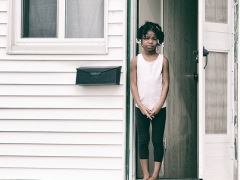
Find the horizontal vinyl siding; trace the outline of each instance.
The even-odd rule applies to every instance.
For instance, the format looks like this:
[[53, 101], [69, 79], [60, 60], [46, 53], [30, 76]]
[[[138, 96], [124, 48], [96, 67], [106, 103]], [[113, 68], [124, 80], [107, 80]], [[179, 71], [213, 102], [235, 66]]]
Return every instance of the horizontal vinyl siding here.
[[70, 169], [74, 168], [81, 169], [121, 169], [121, 158], [112, 158], [101, 157], [103, 158], [95, 157], [37, 157], [31, 156], [33, 157], [19, 156], [11, 156], [13, 157], [3, 156], [5, 157], [0, 157], [0, 166], [3, 167], [9, 168], [10, 167], [18, 167], [23, 168], [27, 167], [34, 168], [59, 168]]
[[107, 132], [111, 133], [122, 132], [123, 130], [123, 124], [121, 120], [113, 120], [115, 121], [109, 120], [72, 120], [66, 120], [55, 120], [0, 120], [0, 131], [19, 132], [29, 131], [30, 132], [62, 132], [94, 132], [92, 133], [98, 132], [102, 133], [103, 132]]
[[91, 97], [98, 96], [123, 96], [124, 89], [123, 85], [115, 86], [108, 86], [106, 89], [106, 86], [94, 86], [96, 87], [90, 86], [86, 86], [66, 85], [51, 85], [53, 84], [47, 85], [39, 85], [35, 84], [34, 86], [30, 84], [31, 85], [22, 85], [16, 84], [18, 85], [14, 85], [10, 84], [12, 85], [0, 85], [0, 96], [49, 96], [53, 97], [58, 96], [71, 96], [75, 97], [84, 96], [93, 96]]
[[[67, 157], [71, 155], [71, 156], [88, 157], [118, 157], [118, 158], [122, 157], [121, 145], [109, 145], [103, 144], [105, 145], [91, 144], [92, 145], [83, 144], [79, 145], [75, 144], [70, 145], [70, 143], [68, 146], [60, 144], [40, 144], [42, 145], [36, 144], [1, 144], [0, 147], [0, 153], [5, 156], [28, 156], [30, 155], [36, 157], [42, 156], [46, 157], [49, 156], [56, 157], [63, 156]], [[66, 155], [66, 152], [71, 152], [71, 154]], [[17, 147], [18, 151], [14, 151]]]
[[122, 108], [116, 109], [94, 109], [74, 108], [76, 109], [70, 108], [53, 109], [45, 108], [34, 108], [36, 109], [30, 108], [31, 109], [23, 108], [16, 108], [12, 109], [8, 108], [2, 108], [0, 109], [1, 119], [88, 119], [92, 120], [93, 119], [114, 120], [123, 120], [123, 113], [124, 113]]
[[[36, 60], [32, 61], [26, 60], [10, 60], [12, 61], [6, 60], [1, 60], [0, 63], [0, 71], [3, 72], [72, 72], [76, 73], [76, 68], [82, 66], [106, 66], [110, 64], [113, 66], [122, 66], [123, 63], [122, 60], [116, 60], [100, 61], [96, 59], [91, 61], [87, 60], [77, 61], [66, 60], [58, 61], [54, 61], [46, 60], [48, 61], [40, 60]], [[124, 68], [123, 66], [122, 70], [122, 72]], [[18, 67], [21, 66], [21, 68]]]
[[5, 13], [7, 12], [7, 0], [0, 0], [0, 12]]
[[[108, 144], [121, 145], [122, 143], [122, 133], [101, 133], [95, 132], [97, 133], [90, 132], [86, 133], [80, 132], [82, 133], [68, 132], [67, 133], [61, 132], [17, 132], [13, 131], [15, 132], [0, 132], [0, 143], [7, 144], [7, 143], [14, 144], [63, 144], [67, 145], [78, 144], [97, 144], [101, 145], [105, 144], [110, 145]], [[70, 152], [65, 152], [65, 156], [66, 155], [72, 156]]]
[[[76, 82], [76, 73], [72, 73], [54, 72], [55, 73], [47, 72], [20, 72], [22, 73], [16, 72], [11, 73], [5, 72], [0, 72], [0, 85], [3, 84], [43, 84], [41, 85], [55, 84], [64, 85], [62, 84], [70, 85], [72, 84], [73, 86]], [[123, 84], [124, 81], [123, 76], [124, 75], [121, 75], [120, 82], [120, 84]]]
[[20, 177], [24, 177], [25, 179], [33, 179], [36, 177], [36, 173], [39, 179], [50, 180], [77, 180], [86, 179], [86, 176], [88, 180], [104, 179], [108, 180], [110, 176], [111, 177], [114, 177], [114, 180], [122, 180], [122, 172], [121, 170], [99, 169], [98, 170], [94, 169], [80, 169], [82, 170], [76, 169], [58, 169], [30, 168], [4, 168], [0, 169], [0, 174], [5, 177], [7, 177], [5, 179], [17, 179]]
[[0, 23], [0, 35], [2, 36], [6, 36], [7, 34], [7, 24], [5, 23]]
[[1, 36], [0, 34], [0, 49], [2, 47], [6, 47], [6, 36]]
[[120, 0], [109, 0], [108, 4], [109, 8], [109, 11], [123, 11], [124, 9], [124, 1]]
[[[2, 11], [0, 11], [0, 15], [1, 19], [0, 18], [0, 23], [7, 23], [7, 13]], [[1, 5], [1, 4], [0, 3], [0, 5]]]
[[94, 108], [101, 109], [111, 109], [122, 108], [123, 100], [122, 96], [118, 97], [110, 97], [106, 96], [94, 97], [62, 97], [64, 96], [58, 97], [19, 97], [15, 96], [1, 97], [0, 95], [0, 108], [53, 108], [81, 108], [90, 109]]
[[109, 11], [108, 18], [109, 23], [122, 23], [123, 21], [123, 11]]
[[[7, 0], [0, 0], [0, 179], [16, 179], [75, 180], [83, 179], [94, 180], [109, 179], [120, 180], [124, 179], [125, 156], [124, 158], [125, 144], [125, 63], [126, 52], [125, 45], [125, 30], [126, 28], [125, 1], [119, 0], [109, 0], [108, 7], [108, 54], [94, 55], [10, 55], [6, 54], [7, 29]], [[120, 85], [88, 86], [81, 86], [75, 85], [76, 77], [76, 68], [82, 66], [122, 66]]]

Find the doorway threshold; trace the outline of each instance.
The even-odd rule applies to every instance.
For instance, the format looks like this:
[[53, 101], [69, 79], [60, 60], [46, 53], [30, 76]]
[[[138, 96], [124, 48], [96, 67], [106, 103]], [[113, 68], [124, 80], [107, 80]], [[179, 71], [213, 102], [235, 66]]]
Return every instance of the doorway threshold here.
[[[196, 178], [173, 178], [175, 179], [169, 178], [160, 178], [157, 180], [199, 180]], [[139, 180], [143, 180], [141, 179], [136, 179]]]

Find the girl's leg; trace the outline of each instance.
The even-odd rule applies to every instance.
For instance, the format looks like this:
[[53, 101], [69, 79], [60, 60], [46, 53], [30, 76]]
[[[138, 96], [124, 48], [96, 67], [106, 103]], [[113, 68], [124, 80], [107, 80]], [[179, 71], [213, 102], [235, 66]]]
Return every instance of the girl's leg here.
[[144, 177], [143, 176], [143, 180], [148, 180], [150, 176], [148, 168], [148, 159], [140, 159], [140, 162]]
[[154, 171], [151, 178], [148, 180], [157, 180], [159, 175], [160, 167], [161, 169], [161, 164], [163, 157], [164, 151], [163, 142], [163, 138], [165, 126], [166, 116], [166, 108], [162, 108], [152, 121], [152, 140], [154, 148]]
[[154, 162], [154, 170], [152, 175], [151, 178], [147, 179], [150, 180], [158, 180], [160, 168], [161, 168], [161, 162]]
[[150, 179], [148, 180], [158, 180], [160, 168], [161, 168], [161, 162], [154, 162], [154, 170], [152, 175]]
[[147, 180], [149, 177], [148, 163], [149, 151], [148, 147], [150, 138], [149, 129], [150, 124], [150, 120], [144, 115], [142, 113], [139, 108], [136, 107], [135, 109], [135, 113], [138, 138], [138, 148], [140, 160], [141, 165], [144, 176], [143, 180]]

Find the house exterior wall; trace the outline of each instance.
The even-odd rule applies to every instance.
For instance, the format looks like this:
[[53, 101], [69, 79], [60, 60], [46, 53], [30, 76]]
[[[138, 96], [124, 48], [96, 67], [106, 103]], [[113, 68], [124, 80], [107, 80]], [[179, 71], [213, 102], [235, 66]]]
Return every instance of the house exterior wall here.
[[[36, 179], [63, 180], [86, 179], [90, 180], [101, 179], [108, 179], [113, 176], [115, 180], [124, 179], [125, 173], [125, 99], [126, 49], [126, 0], [108, 0], [108, 24], [107, 28], [108, 34], [108, 54], [103, 55], [10, 55], [6, 54], [7, 28], [7, 0], [0, 0], [0, 179]], [[122, 66], [121, 79], [120, 85], [106, 86], [79, 86], [75, 85], [76, 73], [76, 68], [82, 66]]]
[[234, 87], [235, 85], [234, 94], [234, 103], [235, 107], [234, 120], [234, 158], [234, 180], [237, 180], [238, 178], [238, 138], [238, 47], [239, 23], [239, 0], [232, 0], [234, 1], [233, 5], [234, 3], [234, 72], [235, 70], [234, 77]]

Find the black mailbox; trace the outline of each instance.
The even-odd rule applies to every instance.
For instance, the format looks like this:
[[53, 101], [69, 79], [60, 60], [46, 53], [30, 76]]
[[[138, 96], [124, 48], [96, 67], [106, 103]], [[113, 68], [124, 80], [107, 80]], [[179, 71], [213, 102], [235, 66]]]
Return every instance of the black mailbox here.
[[119, 85], [120, 82], [121, 66], [101, 66], [97, 67], [81, 67], [77, 68], [76, 83], [78, 85]]

